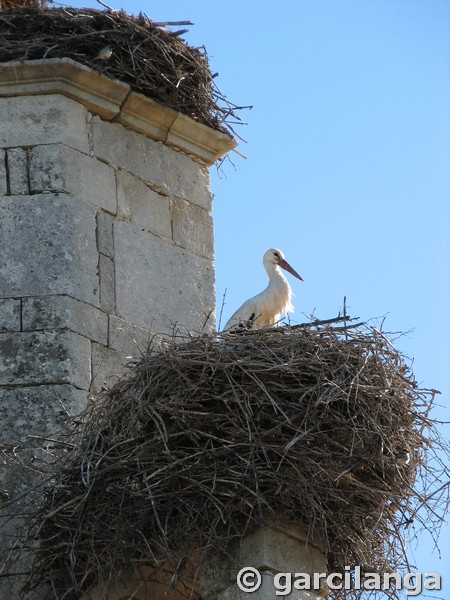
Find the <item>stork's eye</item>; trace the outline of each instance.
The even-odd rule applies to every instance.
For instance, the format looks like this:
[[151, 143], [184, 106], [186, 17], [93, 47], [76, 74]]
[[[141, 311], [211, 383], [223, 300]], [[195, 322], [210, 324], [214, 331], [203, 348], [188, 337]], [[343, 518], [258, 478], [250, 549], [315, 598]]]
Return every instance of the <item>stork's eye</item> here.
[[274, 252], [274, 256], [278, 258], [280, 258], [280, 256], [278, 252]]

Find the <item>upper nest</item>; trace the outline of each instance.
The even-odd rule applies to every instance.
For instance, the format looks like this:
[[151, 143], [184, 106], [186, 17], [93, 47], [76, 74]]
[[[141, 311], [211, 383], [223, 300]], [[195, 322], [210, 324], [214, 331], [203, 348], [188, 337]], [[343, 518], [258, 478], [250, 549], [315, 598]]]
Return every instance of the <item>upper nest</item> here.
[[424, 499], [412, 488], [416, 477], [420, 484], [427, 473], [425, 447], [439, 443], [431, 440], [427, 413], [434, 394], [418, 388], [403, 359], [384, 334], [363, 325], [342, 327], [318, 323], [298, 327], [201, 337], [182, 344], [174, 342], [142, 358], [114, 387], [94, 399], [68, 443], [66, 452], [56, 464], [43, 506], [35, 513], [39, 547], [29, 585], [50, 580], [56, 598], [77, 598], [86, 590], [128, 566], [147, 565], [147, 574], [158, 579], [158, 561], [164, 560], [176, 571], [191, 556], [210, 556], [261, 524], [280, 523], [302, 525], [311, 539], [323, 545], [331, 569], [360, 565], [389, 572], [407, 564], [400, 536], [418, 516], [415, 509]]
[[[123, 12], [65, 8], [54, 9], [40, 8], [15, 8], [1, 13], [0, 24], [0, 62], [67, 57], [98, 70], [107, 76], [128, 83], [132, 89], [181, 112], [210, 127], [232, 134], [231, 121], [240, 120], [234, 112], [235, 107], [222, 95], [214, 84], [204, 48], [193, 48], [178, 37], [178, 33], [157, 26], [146, 16], [134, 17]], [[100, 50], [110, 45], [112, 53], [109, 59], [103, 61], [96, 58]]]

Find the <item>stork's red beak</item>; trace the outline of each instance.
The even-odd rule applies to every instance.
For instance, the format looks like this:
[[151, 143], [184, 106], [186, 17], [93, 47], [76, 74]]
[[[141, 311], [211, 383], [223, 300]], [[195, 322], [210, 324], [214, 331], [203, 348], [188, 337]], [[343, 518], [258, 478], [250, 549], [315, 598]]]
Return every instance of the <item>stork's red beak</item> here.
[[295, 277], [302, 281], [304, 281], [302, 277], [297, 273], [285, 259], [280, 259], [278, 263], [279, 266], [290, 273]]

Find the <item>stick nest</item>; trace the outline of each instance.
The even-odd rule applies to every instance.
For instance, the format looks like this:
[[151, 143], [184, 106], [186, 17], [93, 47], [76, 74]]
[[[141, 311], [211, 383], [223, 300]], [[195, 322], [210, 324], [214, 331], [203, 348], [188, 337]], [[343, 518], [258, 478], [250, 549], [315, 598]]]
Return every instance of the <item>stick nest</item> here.
[[[341, 325], [335, 322], [196, 338], [181, 344], [179, 339], [142, 357], [117, 384], [94, 399], [78, 424], [58, 461], [29, 535], [40, 543], [28, 584], [29, 588], [50, 580], [55, 598], [75, 599], [99, 582], [105, 582], [125, 568], [146, 565], [148, 576], [157, 580], [161, 561], [172, 566], [175, 578], [183, 576], [182, 567], [192, 555], [211, 558], [218, 549], [225, 549], [258, 526], [276, 524], [303, 526], [310, 539], [324, 546], [330, 569], [343, 571], [345, 566], [370, 565], [369, 569], [391, 572], [408, 566], [402, 539], [409, 526], [419, 518], [418, 507], [427, 503], [423, 493], [414, 490], [414, 483], [426, 485], [429, 473], [425, 450], [440, 444], [430, 433], [428, 414], [434, 392], [418, 388], [402, 357], [385, 335], [367, 325]], [[334, 592], [334, 598], [345, 597], [350, 592]], [[436, 519], [437, 507], [426, 518]]]
[[[117, 79], [126, 83], [133, 89], [202, 123], [232, 135], [232, 123], [242, 122], [235, 112], [236, 107], [223, 96], [214, 83], [204, 48], [193, 48], [177, 36], [188, 30], [172, 31], [157, 26], [146, 16], [134, 17], [124, 12], [104, 11], [90, 9], [54, 8], [16, 8], [2, 12], [0, 20], [0, 62], [67, 57], [97, 70], [112, 79]], [[96, 58], [100, 50], [108, 46], [113, 50], [110, 59], [102, 61]], [[8, 6], [8, 0], [0, 0], [0, 8]], [[24, 0], [24, 7], [34, 4]]]

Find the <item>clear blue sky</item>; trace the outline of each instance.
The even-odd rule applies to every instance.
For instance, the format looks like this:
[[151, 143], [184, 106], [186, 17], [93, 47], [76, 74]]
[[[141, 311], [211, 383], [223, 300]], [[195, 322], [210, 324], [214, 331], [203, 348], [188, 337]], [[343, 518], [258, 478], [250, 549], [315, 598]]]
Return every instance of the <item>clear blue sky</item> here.
[[[212, 169], [218, 307], [227, 289], [222, 324], [245, 299], [263, 289], [267, 282], [261, 261], [263, 252], [270, 246], [279, 247], [306, 282], [290, 279], [295, 295], [293, 320], [304, 321], [312, 312], [321, 319], [336, 316], [346, 295], [349, 314], [366, 319], [386, 316], [385, 330], [411, 332], [396, 343], [414, 362], [414, 372], [421, 385], [443, 391], [434, 417], [449, 420], [450, 364], [449, 273], [450, 237], [450, 0], [326, 0], [242, 1], [170, 0], [142, 3], [128, 0], [114, 6], [136, 15], [142, 10], [155, 20], [192, 20], [195, 24], [184, 37], [190, 45], [206, 45], [219, 88], [236, 104], [254, 104], [253, 110], [242, 114], [249, 124], [236, 130], [248, 141], [238, 148], [248, 159], [232, 156], [237, 169], [225, 164], [225, 177]], [[428, 535], [421, 535], [417, 547], [412, 547], [413, 563], [422, 572], [439, 571], [444, 578], [444, 589], [433, 597], [450, 599], [450, 529], [447, 525], [440, 541], [442, 560]], [[94, 0], [70, 5], [101, 8]]]

